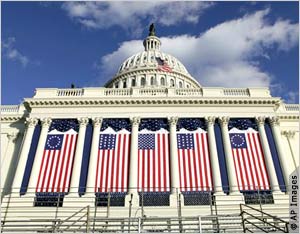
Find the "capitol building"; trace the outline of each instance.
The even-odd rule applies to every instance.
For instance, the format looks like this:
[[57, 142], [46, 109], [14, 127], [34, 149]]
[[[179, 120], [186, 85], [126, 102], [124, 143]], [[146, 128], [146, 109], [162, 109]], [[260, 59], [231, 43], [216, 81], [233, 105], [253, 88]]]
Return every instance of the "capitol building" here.
[[136, 232], [237, 232], [289, 232], [289, 196], [291, 189], [290, 175], [299, 168], [299, 104], [286, 104], [282, 98], [272, 96], [268, 87], [240, 88], [202, 87], [200, 77], [194, 78], [181, 62], [173, 56], [163, 52], [163, 47], [152, 24], [143, 43], [144, 50], [126, 59], [120, 66], [114, 77], [106, 82], [105, 87], [93, 87], [62, 89], [52, 88], [37, 88], [32, 97], [26, 97], [20, 105], [1, 105], [1, 232]]

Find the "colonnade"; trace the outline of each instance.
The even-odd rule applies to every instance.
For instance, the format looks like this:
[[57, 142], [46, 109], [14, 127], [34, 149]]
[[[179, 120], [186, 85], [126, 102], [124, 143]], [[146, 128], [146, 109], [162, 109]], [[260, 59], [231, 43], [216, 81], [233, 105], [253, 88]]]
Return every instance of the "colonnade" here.
[[[219, 117], [209, 116], [204, 118], [207, 124], [208, 142], [212, 171], [213, 183], [215, 188], [214, 190], [216, 194], [222, 193], [222, 185], [219, 161], [214, 128], [216, 120], [220, 123], [226, 163], [230, 194], [239, 193], [237, 183], [228, 130], [229, 117]], [[21, 186], [29, 151], [35, 128], [39, 121], [37, 118], [27, 118], [26, 123], [26, 130], [20, 154], [19, 160], [12, 187], [18, 192]], [[73, 170], [70, 185], [70, 193], [77, 193], [81, 174], [81, 168], [84, 143], [86, 128], [89, 122], [89, 118], [78, 118], [79, 128], [77, 144], [75, 153]], [[134, 117], [130, 119], [132, 124], [131, 143], [128, 193], [137, 193], [138, 159], [138, 133], [140, 117]], [[102, 123], [102, 118], [97, 117], [92, 119], [93, 129], [90, 158], [86, 186], [86, 192], [91, 194], [94, 190], [95, 182], [97, 156], [100, 130]], [[180, 180], [178, 166], [177, 148], [176, 127], [178, 116], [173, 117], [169, 117], [168, 121], [170, 129], [170, 146], [171, 190], [171, 195], [176, 193], [176, 188], [180, 187]], [[41, 131], [38, 144], [36, 151], [27, 191], [33, 192], [36, 185], [44, 148], [48, 132], [51, 122], [51, 118], [44, 118], [40, 120], [41, 124]], [[270, 185], [273, 192], [279, 192], [279, 186], [273, 161], [268, 142], [264, 126], [265, 122], [265, 117], [256, 117], [256, 119], [265, 157], [267, 169], [270, 179]], [[270, 118], [271, 127], [283, 172], [286, 185], [288, 184], [289, 166], [284, 158], [284, 152], [281, 142], [278, 118]]]

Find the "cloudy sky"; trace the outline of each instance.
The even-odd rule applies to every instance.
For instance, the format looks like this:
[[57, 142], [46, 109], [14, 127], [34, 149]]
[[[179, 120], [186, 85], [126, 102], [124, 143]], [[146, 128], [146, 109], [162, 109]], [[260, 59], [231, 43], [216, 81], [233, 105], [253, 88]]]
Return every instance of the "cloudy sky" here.
[[263, 86], [270, 87], [273, 95], [282, 97], [287, 103], [296, 103], [299, 99], [298, 69], [299, 59], [299, 11], [298, 2], [167, 2], [16, 2], [2, 2], [2, 75], [2, 104], [18, 104], [26, 97], [32, 97], [36, 87], [69, 88], [72, 82], [78, 87], [95, 86], [103, 86], [116, 72], [123, 60], [135, 53], [143, 50], [142, 41], [147, 36], [148, 26], [153, 21], [156, 25], [156, 31], [162, 42], [162, 51], [172, 54], [181, 61], [202, 86], [239, 87], [256, 87]]

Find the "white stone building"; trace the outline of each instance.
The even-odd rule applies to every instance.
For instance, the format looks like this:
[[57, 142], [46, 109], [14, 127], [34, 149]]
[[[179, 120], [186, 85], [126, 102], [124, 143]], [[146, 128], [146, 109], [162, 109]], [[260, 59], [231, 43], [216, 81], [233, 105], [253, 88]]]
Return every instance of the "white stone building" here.
[[[189, 73], [181, 62], [171, 55], [162, 52], [160, 39], [152, 31], [144, 42], [145, 50], [130, 57], [122, 63], [116, 75], [103, 87], [92, 87], [67, 89], [37, 88], [33, 98], [25, 98], [23, 104], [12, 106], [1, 106], [1, 157], [2, 219], [3, 231], [25, 230], [42, 231], [84, 230], [91, 231], [144, 231], [157, 230], [161, 231], [212, 230], [219, 231], [242, 230], [240, 203], [259, 210], [241, 207], [256, 212], [263, 211], [287, 220], [288, 212], [289, 175], [299, 167], [299, 104], [287, 104], [279, 97], [272, 97], [267, 87], [247, 88], [227, 88], [203, 87]], [[273, 217], [265, 215], [265, 223], [268, 227], [275, 222]], [[185, 224], [190, 219], [191, 224]], [[260, 218], [261, 213], [255, 215]]]

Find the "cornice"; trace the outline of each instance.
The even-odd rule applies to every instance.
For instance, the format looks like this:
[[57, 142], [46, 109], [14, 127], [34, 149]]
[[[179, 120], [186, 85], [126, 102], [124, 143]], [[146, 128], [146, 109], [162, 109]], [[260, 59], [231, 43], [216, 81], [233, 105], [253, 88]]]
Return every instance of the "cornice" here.
[[112, 98], [108, 99], [98, 98], [76, 98], [42, 99], [38, 99], [34, 98], [30, 99], [25, 99], [25, 103], [31, 107], [42, 107], [75, 106], [77, 107], [82, 106], [120, 106], [129, 105], [136, 106], [151, 105], [155, 106], [172, 105], [185, 105], [183, 106], [190, 105], [205, 106], [214, 105], [243, 106], [247, 105], [252, 106], [271, 106], [275, 108], [278, 105], [279, 99], [275, 98], [269, 98], [265, 99], [259, 98], [247, 98], [243, 99], [229, 98], [169, 98], [163, 97], [165, 98]]
[[1, 116], [1, 122], [14, 122], [22, 120], [22, 119], [25, 120], [24, 116]]

